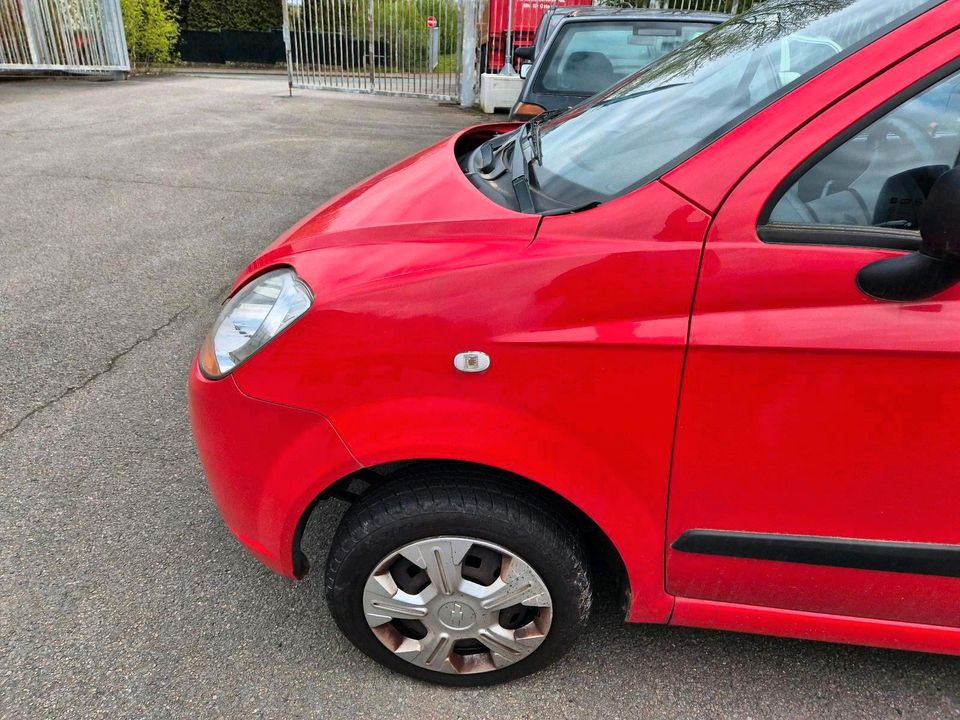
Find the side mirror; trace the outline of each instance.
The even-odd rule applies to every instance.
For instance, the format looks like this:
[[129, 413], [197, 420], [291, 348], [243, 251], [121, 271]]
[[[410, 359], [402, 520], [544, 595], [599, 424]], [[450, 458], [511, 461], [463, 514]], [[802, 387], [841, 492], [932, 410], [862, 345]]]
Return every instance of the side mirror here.
[[918, 251], [907, 255], [881, 260], [864, 267], [857, 275], [857, 286], [867, 294], [878, 299], [896, 301], [912, 301], [924, 299], [938, 294], [960, 282], [960, 165], [940, 176], [933, 185], [921, 212], [920, 229], [921, 243]]
[[534, 57], [534, 46], [524, 46], [522, 47], [515, 47], [514, 52], [514, 57], [527, 61], [532, 61]]
[[519, 68], [519, 75], [521, 79], [526, 79], [529, 75], [532, 67], [532, 63], [522, 63]]

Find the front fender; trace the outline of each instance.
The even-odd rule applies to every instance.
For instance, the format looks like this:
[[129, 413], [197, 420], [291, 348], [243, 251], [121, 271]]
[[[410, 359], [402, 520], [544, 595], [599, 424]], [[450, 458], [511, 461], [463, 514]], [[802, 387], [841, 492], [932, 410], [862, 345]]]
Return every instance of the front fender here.
[[456, 460], [494, 467], [532, 480], [578, 507], [603, 531], [621, 556], [628, 574], [632, 594], [631, 621], [666, 622], [672, 607], [672, 599], [663, 589], [663, 510], [666, 499], [665, 483], [645, 482], [641, 473], [625, 475], [573, 430], [541, 421], [537, 416], [495, 404], [441, 397], [399, 399], [354, 407], [338, 416], [337, 425], [348, 447], [364, 467], [399, 461], [427, 459]]

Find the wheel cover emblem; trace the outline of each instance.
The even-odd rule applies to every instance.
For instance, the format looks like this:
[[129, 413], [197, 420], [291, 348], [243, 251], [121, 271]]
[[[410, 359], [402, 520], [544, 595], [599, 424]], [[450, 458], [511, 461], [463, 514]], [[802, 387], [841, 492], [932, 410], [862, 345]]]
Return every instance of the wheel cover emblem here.
[[453, 630], [464, 630], [473, 626], [476, 621], [476, 613], [469, 605], [456, 601], [443, 604], [438, 611], [438, 619], [445, 626]]

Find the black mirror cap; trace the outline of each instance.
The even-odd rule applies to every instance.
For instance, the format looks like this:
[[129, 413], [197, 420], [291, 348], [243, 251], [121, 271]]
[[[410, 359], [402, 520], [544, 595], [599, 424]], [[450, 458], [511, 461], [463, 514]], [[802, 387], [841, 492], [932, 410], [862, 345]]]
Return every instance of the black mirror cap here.
[[917, 301], [932, 297], [946, 290], [960, 281], [960, 262], [932, 257], [921, 252], [915, 252], [903, 256], [881, 260], [865, 267], [857, 274], [857, 285], [862, 292], [877, 299], [902, 302]]
[[921, 241], [920, 252], [935, 258], [954, 260], [960, 263], [960, 165], [942, 174], [933, 185], [923, 208], [920, 225]]
[[881, 260], [865, 267], [857, 274], [857, 285], [862, 292], [877, 299], [903, 302], [923, 300], [935, 296], [960, 282], [960, 166], [941, 175], [934, 184], [922, 210], [921, 227], [921, 245], [919, 251], [907, 255]]
[[534, 55], [534, 46], [523, 46], [521, 47], [515, 47], [514, 52], [514, 56], [521, 59], [526, 60], [532, 60]]

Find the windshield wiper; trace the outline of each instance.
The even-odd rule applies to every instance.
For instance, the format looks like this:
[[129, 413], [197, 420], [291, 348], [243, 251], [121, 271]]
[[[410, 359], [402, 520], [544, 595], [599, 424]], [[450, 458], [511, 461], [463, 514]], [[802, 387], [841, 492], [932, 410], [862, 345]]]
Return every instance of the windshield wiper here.
[[[533, 118], [517, 130], [513, 143], [513, 153], [511, 161], [511, 181], [520, 211], [526, 213], [537, 213], [531, 189], [529, 170], [530, 165], [534, 162], [542, 164], [542, 154], [540, 128], [543, 123], [565, 112], [570, 108], [561, 108], [543, 112]], [[524, 141], [529, 141], [531, 154], [529, 159], [524, 150]]]
[[[511, 181], [520, 211], [526, 213], [536, 213], [529, 176], [529, 167], [534, 161], [542, 165], [542, 154], [540, 128], [543, 123], [565, 112], [569, 108], [561, 108], [540, 113], [525, 124], [517, 131], [513, 144], [513, 154], [511, 164]], [[528, 159], [522, 145], [529, 140], [532, 157]]]
[[542, 165], [541, 128], [542, 124], [566, 112], [570, 108], [557, 108], [552, 110], [542, 112], [533, 118], [528, 122], [529, 134], [533, 156], [531, 162], [534, 161]]
[[513, 153], [511, 163], [511, 181], [518, 204], [520, 212], [534, 214], [536, 210], [531, 191], [527, 170], [529, 162], [523, 150], [523, 142], [529, 135], [529, 124], [519, 129], [513, 144]]

